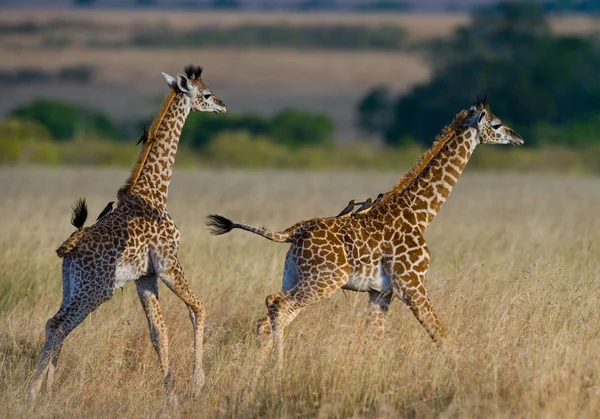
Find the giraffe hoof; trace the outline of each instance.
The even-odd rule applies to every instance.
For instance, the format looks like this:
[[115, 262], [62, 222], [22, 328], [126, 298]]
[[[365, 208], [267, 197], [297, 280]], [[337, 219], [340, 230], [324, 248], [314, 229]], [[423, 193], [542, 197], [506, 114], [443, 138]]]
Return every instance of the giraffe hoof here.
[[177, 395], [174, 391], [171, 391], [167, 396], [166, 400], [166, 404], [169, 409], [174, 410], [178, 409], [180, 405], [179, 401], [179, 397]]
[[203, 372], [204, 371], [202, 371], [198, 373], [193, 375], [191, 379], [190, 386], [190, 391], [191, 395], [195, 398], [199, 396], [202, 388], [203, 388], [205, 381], [205, 376]]
[[35, 401], [37, 394], [37, 392], [33, 390], [30, 390], [27, 394], [25, 399], [26, 403], [31, 403]]

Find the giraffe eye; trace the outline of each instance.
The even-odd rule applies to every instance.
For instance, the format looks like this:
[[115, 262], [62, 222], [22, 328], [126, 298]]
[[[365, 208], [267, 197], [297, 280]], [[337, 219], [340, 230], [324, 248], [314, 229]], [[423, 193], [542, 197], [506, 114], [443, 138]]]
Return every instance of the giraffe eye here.
[[210, 93], [203, 93], [202, 95], [205, 100], [207, 100], [213, 95]]
[[498, 121], [494, 121], [491, 125], [491, 126], [493, 129], [497, 129], [501, 127], [502, 123]]

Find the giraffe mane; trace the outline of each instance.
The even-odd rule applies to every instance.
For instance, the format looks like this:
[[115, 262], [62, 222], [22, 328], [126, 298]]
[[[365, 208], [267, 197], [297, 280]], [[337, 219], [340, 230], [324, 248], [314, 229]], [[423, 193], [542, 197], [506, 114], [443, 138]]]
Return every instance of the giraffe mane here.
[[380, 202], [384, 201], [391, 195], [395, 193], [403, 194], [406, 189], [423, 171], [435, 156], [439, 153], [443, 146], [455, 136], [461, 129], [466, 118], [470, 113], [468, 110], [463, 110], [455, 116], [454, 120], [447, 126], [443, 128], [441, 132], [436, 138], [431, 148], [421, 155], [419, 159], [412, 167], [409, 172], [404, 175], [390, 192], [384, 196]]
[[149, 129], [144, 129], [144, 134], [137, 143], [142, 143], [142, 147], [137, 161], [124, 185], [118, 190], [117, 196], [118, 200], [122, 200], [132, 189], [138, 181], [150, 151], [154, 143], [155, 136], [162, 121], [176, 94], [174, 90], [171, 90], [164, 102], [159, 113], [157, 115]]

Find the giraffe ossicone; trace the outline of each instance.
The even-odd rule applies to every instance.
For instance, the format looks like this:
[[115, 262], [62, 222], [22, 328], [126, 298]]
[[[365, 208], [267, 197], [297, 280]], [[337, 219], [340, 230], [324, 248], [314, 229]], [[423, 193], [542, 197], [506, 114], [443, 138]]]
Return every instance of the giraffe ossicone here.
[[423, 234], [448, 197], [477, 145], [486, 143], [520, 145], [524, 140], [492, 114], [486, 100], [479, 100], [474, 106], [457, 114], [449, 126], [445, 127], [432, 146], [391, 191], [380, 195], [367, 212], [345, 217], [314, 218], [300, 222], [285, 230], [278, 232], [234, 222], [222, 216], [210, 214], [206, 223], [212, 234], [219, 235], [238, 229], [249, 231], [276, 242], [291, 244], [285, 260], [281, 292], [266, 297], [267, 313], [257, 324], [260, 364], [275, 344], [278, 366], [283, 366], [283, 331], [302, 309], [318, 301], [329, 297], [340, 288], [369, 293], [368, 322], [375, 340], [380, 341], [383, 336], [385, 315], [394, 295], [405, 302], [435, 342], [442, 342], [446, 333], [431, 304], [424, 284], [430, 256]]
[[184, 73], [176, 77], [166, 76], [170, 91], [151, 127], [144, 135], [138, 160], [126, 182], [118, 191], [116, 209], [109, 204], [99, 219], [90, 227], [83, 227], [87, 213], [84, 202], [75, 206], [72, 224], [79, 229], [58, 248], [57, 253], [62, 259], [63, 298], [59, 310], [46, 324], [46, 335], [43, 350], [27, 399], [33, 399], [41, 390], [45, 380], [47, 387], [52, 387], [55, 370], [64, 340], [88, 315], [114, 294], [115, 290], [129, 282], [135, 282], [140, 301], [147, 317], [151, 340], [159, 358], [166, 388], [171, 389], [167, 331], [158, 301], [158, 280], [162, 281], [187, 305], [194, 330], [194, 364], [190, 390], [196, 395], [203, 384], [202, 355], [203, 328], [205, 315], [202, 302], [190, 288], [178, 259], [180, 233], [166, 209], [168, 189], [171, 178], [181, 131], [190, 111], [225, 113], [227, 108], [201, 79], [202, 67], [187, 66]]

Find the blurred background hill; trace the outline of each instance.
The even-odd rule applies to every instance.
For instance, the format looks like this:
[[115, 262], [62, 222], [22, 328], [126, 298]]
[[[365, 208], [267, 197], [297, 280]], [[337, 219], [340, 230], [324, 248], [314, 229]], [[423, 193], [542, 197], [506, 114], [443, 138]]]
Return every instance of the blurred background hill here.
[[519, 150], [489, 149], [476, 154], [473, 165], [483, 169], [600, 171], [600, 105], [599, 2], [587, 0], [523, 2], [417, 0], [329, 1], [268, 1], [264, 0], [182, 1], [137, 0], [129, 2], [94, 0], [58, 1], [1, 1], [0, 8], [0, 163], [89, 164], [129, 164], [136, 155], [131, 150], [144, 125], [152, 120], [167, 90], [160, 71], [175, 74], [191, 63], [204, 65], [204, 80], [229, 107], [226, 116], [191, 115], [182, 135], [182, 163], [228, 166], [317, 168], [330, 167], [392, 168], [409, 163], [461, 109], [468, 107], [479, 93], [487, 93], [493, 111], [525, 137], [527, 148]]

